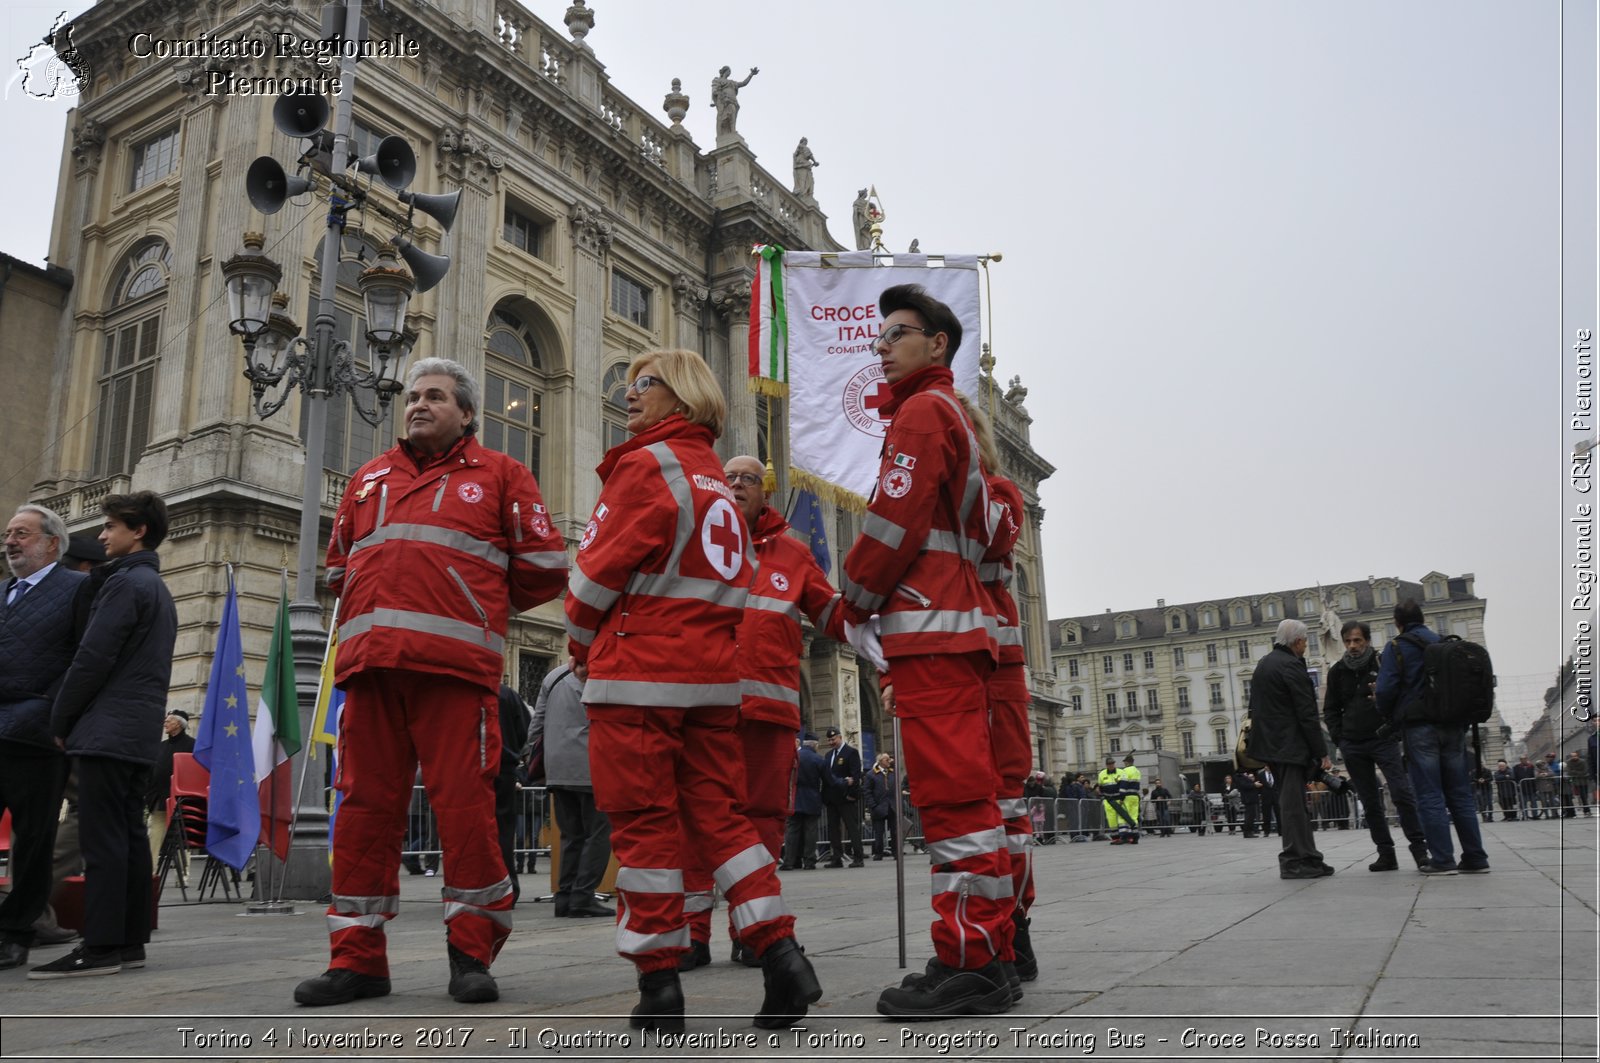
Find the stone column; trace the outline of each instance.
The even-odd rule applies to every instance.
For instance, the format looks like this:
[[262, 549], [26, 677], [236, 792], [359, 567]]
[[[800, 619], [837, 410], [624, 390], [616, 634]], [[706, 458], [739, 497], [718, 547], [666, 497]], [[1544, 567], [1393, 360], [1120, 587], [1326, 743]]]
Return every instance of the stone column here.
[[710, 301], [726, 324], [725, 339], [713, 333], [712, 343], [717, 349], [705, 352], [729, 400], [729, 422], [723, 434], [724, 449], [727, 454], [756, 454], [758, 446], [757, 421], [754, 401], [748, 392], [747, 371], [742, 355], [748, 348], [751, 284], [747, 279], [713, 290]]
[[[575, 303], [572, 333], [573, 364], [576, 370], [566, 434], [575, 449], [570, 465], [576, 470], [593, 469], [603, 457], [603, 433], [592, 429], [600, 415], [602, 399], [599, 365], [604, 353], [603, 327], [608, 288], [608, 255], [615, 231], [601, 210], [580, 203], [573, 207], [568, 222], [572, 243], [572, 292]], [[592, 511], [600, 488], [595, 477], [579, 475], [573, 484], [571, 510], [576, 522]]]
[[460, 186], [464, 194], [451, 233], [440, 248], [427, 248], [434, 253], [449, 253], [452, 266], [433, 297], [438, 321], [430, 354], [456, 359], [481, 376], [483, 365], [483, 342], [488, 312], [486, 266], [493, 235], [499, 223], [497, 193], [505, 158], [480, 135], [464, 130], [443, 129], [437, 135], [436, 162], [441, 193]]
[[[61, 180], [65, 188], [54, 227], [51, 263], [71, 270], [81, 279], [67, 295], [57, 328], [56, 349], [59, 353], [51, 368], [51, 402], [46, 425], [47, 438], [63, 440], [63, 446], [48, 448], [39, 472], [41, 480], [54, 481], [70, 474], [86, 474], [90, 463], [94, 419], [90, 416], [80, 430], [63, 432], [63, 423], [72, 424], [80, 417], [69, 404], [77, 397], [77, 406], [86, 409], [98, 396], [98, 389], [91, 386], [73, 387], [78, 360], [73, 355], [79, 339], [76, 315], [83, 307], [85, 291], [81, 281], [85, 271], [80, 252], [85, 242], [78, 238], [88, 223], [88, 214], [99, 172], [106, 134], [102, 125], [90, 118], [79, 119], [71, 130], [71, 169], [62, 166]], [[95, 370], [91, 368], [84, 376], [91, 381]], [[76, 442], [67, 447], [69, 438]]]

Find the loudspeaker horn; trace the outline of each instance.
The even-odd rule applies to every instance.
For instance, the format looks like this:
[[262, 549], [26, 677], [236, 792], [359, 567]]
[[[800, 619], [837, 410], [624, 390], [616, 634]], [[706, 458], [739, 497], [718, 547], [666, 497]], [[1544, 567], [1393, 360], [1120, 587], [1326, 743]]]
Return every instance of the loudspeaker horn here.
[[450, 231], [461, 200], [462, 193], [460, 188], [451, 194], [428, 194], [401, 192], [398, 197], [400, 201], [419, 210], [438, 221], [446, 233]]
[[314, 95], [281, 95], [273, 109], [274, 124], [279, 131], [291, 137], [305, 137], [313, 135], [323, 128], [327, 121], [330, 113], [329, 105], [323, 97]]
[[416, 281], [416, 291], [420, 293], [428, 291], [434, 287], [444, 278], [450, 266], [450, 257], [443, 255], [436, 255], [423, 251], [415, 246], [408, 237], [399, 236], [392, 241], [401, 257], [408, 265]]
[[355, 168], [360, 172], [375, 175], [392, 189], [398, 192], [410, 184], [416, 174], [416, 160], [413, 150], [403, 138], [391, 135], [382, 138], [373, 154], [359, 159]]
[[312, 183], [304, 177], [287, 175], [282, 166], [270, 156], [261, 156], [253, 162], [247, 172], [246, 185], [247, 197], [254, 207], [263, 214], [273, 214], [279, 211], [288, 199], [307, 191]]

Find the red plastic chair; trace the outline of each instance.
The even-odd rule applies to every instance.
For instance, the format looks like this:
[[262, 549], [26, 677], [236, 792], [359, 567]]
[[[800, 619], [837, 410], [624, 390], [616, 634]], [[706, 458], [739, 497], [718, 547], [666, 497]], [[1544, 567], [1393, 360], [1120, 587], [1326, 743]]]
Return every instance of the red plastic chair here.
[[185, 851], [205, 858], [206, 864], [197, 886], [198, 898], [206, 898], [208, 887], [213, 897], [218, 885], [222, 887], [225, 898], [231, 898], [230, 882], [237, 884], [237, 873], [205, 852], [208, 820], [209, 771], [196, 761], [192, 753], [175, 753], [173, 759], [173, 773], [169, 799], [170, 815], [167, 842], [163, 848], [161, 882], [165, 881], [166, 869], [177, 866], [180, 891], [187, 902], [186, 884], [178, 851]]

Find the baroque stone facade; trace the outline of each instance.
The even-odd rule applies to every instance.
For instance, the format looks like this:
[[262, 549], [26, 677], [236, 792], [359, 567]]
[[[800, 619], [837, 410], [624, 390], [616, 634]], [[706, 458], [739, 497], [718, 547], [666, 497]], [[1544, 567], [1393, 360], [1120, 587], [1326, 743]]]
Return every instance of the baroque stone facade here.
[[[1195, 771], [1203, 758], [1231, 755], [1249, 707], [1249, 683], [1257, 661], [1270, 650], [1275, 627], [1287, 616], [1305, 621], [1311, 632], [1306, 660], [1321, 698], [1326, 671], [1343, 653], [1337, 628], [1351, 619], [1369, 624], [1374, 645], [1381, 650], [1396, 633], [1392, 620], [1395, 605], [1409, 597], [1419, 601], [1430, 629], [1484, 643], [1483, 620], [1488, 602], [1475, 594], [1473, 574], [1452, 577], [1433, 571], [1416, 582], [1384, 577], [1176, 604], [1161, 600], [1153, 607], [1050, 620], [1050, 651], [1061, 701], [1059, 733], [1064, 770], [1094, 772], [1105, 755], [1160, 748], [1176, 753], [1185, 772]], [[1484, 757], [1492, 766], [1505, 742], [1498, 713], [1481, 731]], [[1331, 625], [1333, 639], [1323, 633]]]
[[[622, 394], [627, 361], [648, 348], [684, 346], [704, 353], [731, 401], [722, 454], [782, 452], [782, 404], [760, 407], [745, 385], [752, 244], [772, 241], [794, 249], [840, 250], [814, 200], [795, 196], [735, 137], [702, 151], [680, 123], [689, 99], [675, 81], [663, 104], [669, 124], [612, 88], [589, 31], [608, 14], [579, 2], [566, 12], [569, 37], [513, 3], [494, 0], [391, 0], [363, 7], [372, 38], [416, 41], [416, 57], [363, 60], [353, 100], [355, 153], [366, 155], [384, 134], [402, 135], [417, 152], [415, 192], [464, 194], [451, 233], [419, 214], [418, 247], [453, 260], [439, 287], [413, 298], [408, 321], [420, 336], [413, 354], [460, 359], [484, 381], [483, 439], [533, 467], [555, 524], [574, 545], [599, 493], [594, 466], [625, 433]], [[289, 314], [309, 333], [325, 219], [321, 201], [304, 195], [267, 217], [246, 201], [243, 173], [256, 156], [271, 155], [291, 170], [303, 145], [273, 129], [271, 95], [209, 94], [218, 78], [311, 77], [337, 72], [300, 58], [135, 58], [127, 42], [142, 31], [164, 40], [317, 38], [319, 5], [303, 0], [102, 0], [74, 22], [73, 39], [92, 75], [67, 123], [50, 249], [51, 275], [73, 279], [50, 343], [40, 345], [39, 437], [53, 442], [16, 492], [59, 509], [76, 531], [98, 524], [98, 502], [109, 492], [148, 487], [168, 497], [174, 524], [162, 557], [181, 617], [171, 702], [194, 713], [201, 707], [230, 563], [236, 566], [248, 670], [261, 674], [284, 566], [296, 555], [304, 463], [300, 397], [269, 421], [254, 416], [219, 271], [249, 229], [264, 233], [266, 252], [283, 266]], [[394, 439], [396, 420], [372, 431], [343, 403], [331, 403], [322, 494], [323, 538], [350, 471]], [[519, 617], [508, 639], [507, 680], [527, 692], [565, 649], [559, 602]], [[861, 720], [857, 664], [847, 646], [813, 656], [808, 721]], [[1050, 470], [1027, 446], [1025, 421], [1003, 412], [999, 420], [1032, 504], [1027, 543], [1039, 663], [1046, 659], [1036, 484]], [[340, 335], [359, 339], [361, 303], [352, 281], [394, 227], [354, 211], [343, 244], [337, 301]], [[405, 210], [381, 182], [371, 184], [372, 201]], [[850, 528], [850, 517], [829, 511], [830, 530]], [[836, 560], [850, 539], [829, 534]]]

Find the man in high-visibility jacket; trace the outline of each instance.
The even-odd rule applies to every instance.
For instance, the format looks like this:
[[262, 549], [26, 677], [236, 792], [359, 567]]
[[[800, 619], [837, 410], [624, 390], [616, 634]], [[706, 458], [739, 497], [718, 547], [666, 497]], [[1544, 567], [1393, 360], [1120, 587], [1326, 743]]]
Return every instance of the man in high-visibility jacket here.
[[1119, 822], [1119, 826], [1125, 833], [1125, 841], [1130, 844], [1138, 844], [1140, 834], [1138, 829], [1142, 775], [1134, 763], [1134, 756], [1130, 753], [1124, 757], [1124, 767], [1117, 773], [1121, 784], [1122, 803], [1128, 818]]
[[326, 563], [326, 583], [341, 597], [336, 682], [347, 693], [341, 723], [338, 789], [344, 794], [333, 845], [332, 900], [327, 912], [332, 960], [325, 974], [299, 983], [293, 996], [303, 1006], [335, 1005], [391, 992], [384, 926], [399, 910], [398, 871], [413, 778], [419, 762], [444, 849], [443, 910], [451, 975], [449, 993], [459, 1003], [485, 1003], [499, 998], [489, 967], [509, 934], [514, 890], [497, 843], [494, 784], [501, 752], [498, 701], [510, 615], [558, 597], [566, 585], [568, 557], [527, 465], [479, 444], [474, 432], [482, 404], [478, 382], [462, 364], [430, 357], [411, 363], [405, 402], [405, 439], [354, 474], [335, 517]]
[[887, 288], [878, 300], [883, 323], [873, 345], [891, 392], [879, 412], [890, 419], [876, 487], [859, 537], [844, 560], [844, 602], [853, 646], [889, 675], [913, 801], [921, 813], [932, 864], [933, 943], [937, 954], [925, 971], [881, 993], [877, 1011], [891, 1017], [917, 1019], [950, 1014], [999, 1014], [1012, 1006], [1011, 979], [1000, 963], [1013, 943], [1013, 883], [993, 770], [986, 685], [997, 659], [994, 615], [977, 570], [993, 536], [989, 494], [971, 424], [954, 392], [950, 361], [959, 348], [963, 328], [955, 313], [916, 284]]
[[1105, 767], [1098, 773], [1097, 782], [1102, 800], [1107, 832], [1111, 835], [1110, 844], [1117, 845], [1126, 844], [1127, 810], [1122, 798], [1122, 779], [1114, 756], [1107, 756], [1105, 760]]

